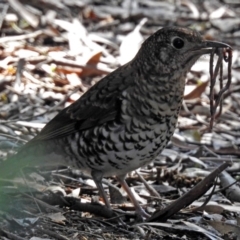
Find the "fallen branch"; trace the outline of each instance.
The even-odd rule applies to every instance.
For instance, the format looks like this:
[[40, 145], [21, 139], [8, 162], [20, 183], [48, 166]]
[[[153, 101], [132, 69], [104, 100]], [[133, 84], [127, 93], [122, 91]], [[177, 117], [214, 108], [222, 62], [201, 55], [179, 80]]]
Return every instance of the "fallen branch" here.
[[163, 222], [179, 211], [183, 208], [189, 205], [197, 199], [199, 198], [210, 189], [213, 185], [215, 178], [224, 170], [229, 166], [232, 164], [225, 162], [216, 169], [200, 182], [193, 188], [188, 192], [174, 202], [172, 203], [164, 209], [155, 211], [151, 217], [147, 219], [147, 222], [154, 221], [158, 221]]

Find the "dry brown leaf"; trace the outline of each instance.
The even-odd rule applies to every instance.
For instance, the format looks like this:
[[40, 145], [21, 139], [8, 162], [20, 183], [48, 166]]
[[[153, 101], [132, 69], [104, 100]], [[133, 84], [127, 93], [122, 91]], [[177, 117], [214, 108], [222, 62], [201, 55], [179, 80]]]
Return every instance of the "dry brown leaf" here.
[[109, 72], [100, 69], [100, 68], [97, 67], [97, 64], [93, 64], [95, 65], [87, 65], [87, 66], [82, 68], [82, 74], [81, 72], [80, 77], [82, 77], [82, 78], [84, 77], [93, 76], [97, 76], [101, 75], [106, 74]]
[[87, 59], [86, 63], [86, 67], [83, 67], [80, 75], [81, 77], [94, 76], [98, 76], [107, 73], [97, 68], [97, 64], [101, 63], [100, 62], [100, 59], [102, 55], [102, 51], [96, 50], [98, 51], [91, 52], [91, 56]]
[[100, 51], [96, 51], [98, 52], [94, 52], [87, 62], [87, 64], [96, 64], [100, 62], [100, 59], [102, 55], [102, 52]]
[[82, 73], [82, 69], [80, 68], [76, 68], [65, 66], [57, 66], [55, 70], [56, 73], [60, 73], [67, 74], [76, 73], [74, 74], [80, 75]]
[[[190, 87], [189, 85], [185, 87], [184, 99], [187, 100], [199, 98], [205, 90], [208, 85], [208, 82], [210, 81], [205, 81], [207, 82], [202, 82], [194, 87], [193, 89], [191, 85]], [[190, 89], [191, 87], [191, 91]]]

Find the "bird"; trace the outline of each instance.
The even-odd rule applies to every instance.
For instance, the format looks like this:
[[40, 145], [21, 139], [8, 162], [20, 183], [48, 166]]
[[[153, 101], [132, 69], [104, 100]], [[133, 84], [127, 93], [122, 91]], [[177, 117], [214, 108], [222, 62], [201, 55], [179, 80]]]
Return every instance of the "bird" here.
[[18, 173], [21, 169], [32, 166], [65, 165], [78, 169], [92, 177], [106, 206], [111, 209], [110, 203], [102, 185], [102, 178], [114, 176], [119, 182], [135, 207], [136, 213], [144, 218], [149, 216], [136, 200], [125, 180], [126, 174], [152, 162], [161, 152], [165, 148], [174, 132], [182, 102], [186, 76], [195, 62], [204, 54], [209, 54], [216, 48], [232, 48], [225, 43], [205, 40], [197, 31], [187, 28], [170, 26], [161, 28], [146, 39], [133, 59], [104, 77], [83, 94], [78, 100], [62, 110], [51, 120], [45, 126], [34, 138], [21, 147], [16, 154], [0, 164], [0, 177], [3, 179]]

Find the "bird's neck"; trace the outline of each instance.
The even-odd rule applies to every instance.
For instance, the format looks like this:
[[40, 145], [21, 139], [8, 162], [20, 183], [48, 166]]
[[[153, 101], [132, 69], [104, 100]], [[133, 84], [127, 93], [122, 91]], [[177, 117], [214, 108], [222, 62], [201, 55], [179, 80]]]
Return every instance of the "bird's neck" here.
[[134, 86], [130, 89], [124, 95], [125, 101], [123, 101], [122, 110], [122, 115], [124, 119], [132, 116], [140, 121], [143, 119], [152, 119], [153, 122], [160, 122], [165, 121], [172, 116], [177, 116], [182, 103], [182, 99], [185, 83], [185, 76], [172, 75], [171, 77], [167, 76], [162, 76], [161, 76], [160, 72], [158, 76], [150, 76], [152, 75], [144, 76], [139, 76], [133, 79], [136, 79]]

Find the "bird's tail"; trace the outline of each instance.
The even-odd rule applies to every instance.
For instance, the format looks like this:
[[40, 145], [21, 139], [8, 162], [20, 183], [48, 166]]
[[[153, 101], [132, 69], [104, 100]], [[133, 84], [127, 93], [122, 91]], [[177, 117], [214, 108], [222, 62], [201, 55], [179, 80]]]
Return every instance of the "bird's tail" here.
[[[41, 167], [49, 165], [56, 165], [58, 161], [52, 161], [53, 157], [47, 153], [49, 148], [45, 146], [41, 145], [32, 146], [25, 148], [19, 150], [17, 154], [8, 158], [0, 163], [0, 209], [5, 209], [9, 204], [13, 195], [14, 195], [18, 192], [24, 193], [29, 192], [29, 182], [27, 182], [26, 177], [27, 176], [26, 172], [28, 172], [27, 169], [35, 167]], [[35, 183], [31, 181], [31, 185]], [[50, 164], [55, 163], [56, 164]]]
[[[19, 182], [21, 179], [17, 177], [22, 176], [24, 175], [22, 173], [25, 167], [29, 166], [31, 162], [30, 158], [25, 157], [20, 154], [15, 154], [17, 155], [12, 156], [1, 162], [0, 163], [0, 209], [5, 210], [9, 207], [13, 197], [19, 189], [21, 191], [18, 187]], [[22, 179], [22, 184], [24, 181], [22, 177]]]
[[7, 181], [8, 181], [18, 176], [24, 168], [32, 165], [30, 158], [26, 156], [21, 156], [21, 154], [17, 154], [13, 156], [12, 156], [1, 162], [0, 163], [0, 182]]
[[56, 146], [52, 146], [50, 142], [42, 143], [42, 142], [38, 144], [31, 144], [33, 145], [28, 144], [24, 146], [19, 150], [17, 154], [13, 156], [8, 158], [0, 163], [0, 181], [5, 179], [12, 179], [18, 176], [27, 168], [47, 166], [52, 165], [50, 166], [65, 165], [64, 158], [60, 158], [58, 153], [54, 150], [56, 150]]

